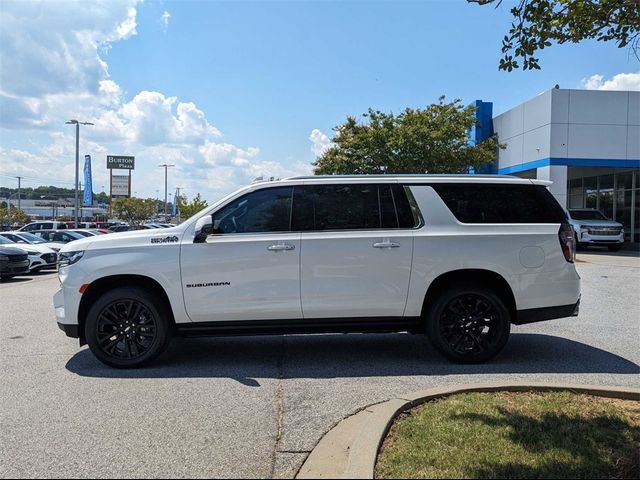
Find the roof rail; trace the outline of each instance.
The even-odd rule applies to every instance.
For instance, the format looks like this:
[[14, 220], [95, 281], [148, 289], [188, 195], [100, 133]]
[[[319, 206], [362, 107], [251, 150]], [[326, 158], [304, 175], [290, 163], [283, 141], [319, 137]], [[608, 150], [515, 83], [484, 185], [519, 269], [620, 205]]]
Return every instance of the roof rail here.
[[283, 180], [297, 180], [312, 179], [335, 178], [367, 178], [371, 177], [376, 178], [395, 178], [399, 177], [408, 178], [429, 178], [448, 177], [493, 178], [500, 178], [511, 177], [510, 175], [498, 174], [350, 174], [346, 175], [321, 175], [299, 176], [295, 176], [286, 178]]

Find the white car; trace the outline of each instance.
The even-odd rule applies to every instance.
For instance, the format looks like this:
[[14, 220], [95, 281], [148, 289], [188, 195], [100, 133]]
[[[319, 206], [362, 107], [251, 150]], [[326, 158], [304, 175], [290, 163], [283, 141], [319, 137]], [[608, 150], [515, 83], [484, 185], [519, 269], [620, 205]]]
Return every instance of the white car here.
[[601, 212], [596, 209], [568, 209], [568, 215], [569, 221], [573, 228], [575, 233], [577, 242], [576, 247], [578, 248], [590, 246], [606, 246], [611, 251], [617, 251], [621, 249], [625, 241], [623, 224], [609, 219]]
[[496, 355], [507, 342], [511, 326], [578, 315], [581, 282], [575, 268], [575, 239], [565, 213], [547, 188], [548, 182], [497, 176], [382, 176], [314, 176], [253, 184], [230, 195], [176, 227], [159, 230], [143, 230], [83, 239], [62, 248], [59, 272], [61, 288], [54, 296], [55, 314], [61, 330], [87, 344], [99, 360], [114, 367], [129, 368], [146, 364], [164, 351], [173, 334], [188, 336], [254, 334], [381, 332], [426, 333], [434, 347], [450, 360], [465, 363], [482, 362]]
[[0, 232], [0, 236], [2, 236], [16, 243], [28, 245], [39, 245], [44, 246], [52, 250], [57, 253], [62, 247], [61, 243], [54, 242], [50, 242], [44, 239], [40, 236], [34, 234], [30, 232], [16, 231], [10, 231], [8, 232]]
[[57, 254], [51, 249], [45, 246], [34, 244], [26, 245], [28, 244], [14, 242], [2, 234], [0, 234], [0, 245], [13, 247], [17, 247], [26, 252], [29, 262], [29, 272], [37, 272], [46, 269], [55, 269], [57, 266]]

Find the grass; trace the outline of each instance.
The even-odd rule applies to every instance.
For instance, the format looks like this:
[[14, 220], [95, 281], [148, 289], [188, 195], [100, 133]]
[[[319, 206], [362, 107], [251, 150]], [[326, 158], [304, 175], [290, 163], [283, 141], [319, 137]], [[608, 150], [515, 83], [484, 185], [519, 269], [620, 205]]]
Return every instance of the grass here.
[[390, 431], [379, 456], [376, 471], [376, 478], [639, 478], [640, 432], [640, 402], [606, 399], [564, 392], [544, 393], [505, 393], [462, 394], [425, 404], [400, 417]]

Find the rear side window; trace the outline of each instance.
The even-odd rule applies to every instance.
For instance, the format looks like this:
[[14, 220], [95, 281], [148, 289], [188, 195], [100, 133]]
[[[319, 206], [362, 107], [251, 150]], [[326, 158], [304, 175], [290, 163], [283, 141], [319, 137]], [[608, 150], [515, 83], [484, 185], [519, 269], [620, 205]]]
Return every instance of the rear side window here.
[[370, 184], [353, 184], [349, 185], [322, 185], [295, 187], [292, 218], [292, 231], [358, 230], [414, 228], [417, 222], [404, 188], [398, 185]]
[[228, 234], [274, 232], [286, 232], [290, 230], [292, 194], [293, 187], [281, 187], [260, 190], [249, 193], [234, 201], [212, 215], [213, 234]]
[[460, 223], [562, 223], [566, 221], [566, 214], [546, 187], [539, 185], [524, 185], [508, 184], [504, 185], [488, 184], [432, 184], [432, 186]]

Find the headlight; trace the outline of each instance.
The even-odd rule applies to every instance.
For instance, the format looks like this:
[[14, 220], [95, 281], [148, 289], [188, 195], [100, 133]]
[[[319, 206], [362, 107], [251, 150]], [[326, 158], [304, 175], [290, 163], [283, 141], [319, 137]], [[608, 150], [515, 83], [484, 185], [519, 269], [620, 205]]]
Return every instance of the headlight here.
[[36, 256], [40, 254], [40, 252], [26, 250], [27, 255], [32, 256]]
[[84, 251], [70, 251], [64, 252], [59, 254], [59, 266], [68, 266], [73, 264], [77, 262], [81, 259], [84, 254]]

